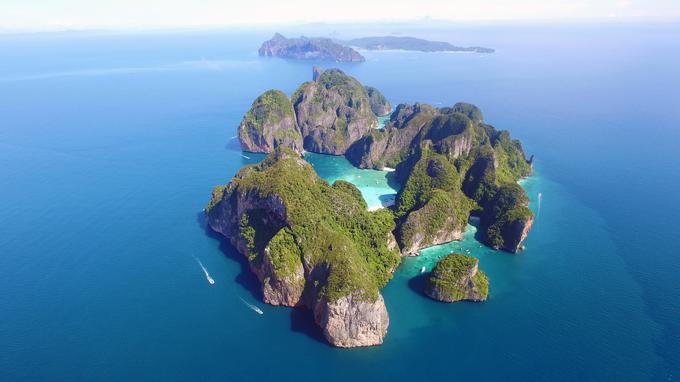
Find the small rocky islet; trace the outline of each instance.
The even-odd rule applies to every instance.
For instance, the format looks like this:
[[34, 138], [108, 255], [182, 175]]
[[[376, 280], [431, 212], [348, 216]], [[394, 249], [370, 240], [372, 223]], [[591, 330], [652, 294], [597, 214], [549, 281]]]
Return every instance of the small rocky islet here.
[[[399, 105], [394, 109], [378, 89], [365, 86], [340, 70], [314, 68], [313, 80], [303, 83], [290, 98], [279, 90], [269, 90], [255, 100], [239, 126], [238, 133], [243, 151], [270, 153], [261, 163], [243, 167], [227, 185], [215, 187], [205, 212], [210, 228], [226, 237], [247, 258], [251, 269], [261, 282], [264, 302], [274, 305], [309, 307], [328, 342], [339, 347], [381, 345], [389, 324], [389, 316], [380, 290], [387, 284], [404, 256], [417, 256], [420, 249], [460, 239], [471, 216], [479, 217], [481, 239], [487, 246], [514, 253], [520, 250], [533, 221], [526, 193], [516, 182], [532, 173], [531, 159], [527, 160], [520, 142], [485, 122], [482, 112], [473, 104], [459, 103], [451, 107], [437, 108], [427, 104]], [[350, 182], [338, 181], [331, 185], [320, 177], [302, 155], [303, 151], [344, 156], [356, 167], [377, 169], [393, 167], [401, 188], [392, 207], [369, 211], [360, 191]], [[488, 279], [478, 268], [478, 259], [452, 253], [439, 262], [427, 279], [424, 293], [432, 298], [449, 302], [461, 300], [483, 301], [488, 293]], [[390, 114], [384, 127], [378, 129], [378, 116]]]
[[451, 253], [440, 260], [429, 275], [425, 283], [423, 290], [424, 294], [436, 300], [445, 302], [468, 301], [483, 301], [487, 299], [488, 293], [488, 278], [484, 273], [478, 269], [478, 264], [479, 260], [473, 257], [455, 253]]

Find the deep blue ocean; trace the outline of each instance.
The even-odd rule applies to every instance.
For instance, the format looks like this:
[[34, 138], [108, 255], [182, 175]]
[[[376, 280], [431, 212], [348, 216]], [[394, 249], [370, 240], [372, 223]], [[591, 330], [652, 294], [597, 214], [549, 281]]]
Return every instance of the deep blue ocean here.
[[[512, 380], [679, 381], [680, 377], [680, 214], [680, 25], [538, 25], [474, 26], [406, 30], [408, 34], [498, 49], [493, 55], [368, 51], [365, 64], [334, 64], [365, 83], [380, 88], [393, 104], [420, 101], [443, 107], [462, 100], [480, 105], [488, 122], [522, 140], [527, 153], [535, 155], [535, 175], [523, 182], [538, 216], [523, 253], [516, 255], [488, 250], [475, 241], [472, 225], [463, 242], [425, 250], [419, 258], [407, 258], [383, 292], [392, 321], [383, 346], [348, 350], [328, 347], [306, 311], [263, 305], [256, 280], [235, 250], [207, 230], [201, 214], [213, 186], [226, 183], [242, 165], [261, 159], [256, 155], [243, 158], [234, 137], [239, 121], [255, 97], [270, 87], [290, 92], [311, 77], [313, 63], [260, 58], [256, 50], [275, 30], [132, 33], [80, 33], [0, 35], [0, 381], [200, 380], [204, 381], [277, 380], [371, 381]], [[490, 299], [483, 303], [442, 304], [419, 294], [419, 270], [450, 250], [470, 252], [490, 278]], [[313, 157], [320, 174], [330, 180], [359, 175], [339, 157]], [[217, 282], [209, 285], [198, 261]], [[259, 306], [265, 314], [257, 315], [243, 301]], [[389, 25], [368, 32], [393, 33]]]

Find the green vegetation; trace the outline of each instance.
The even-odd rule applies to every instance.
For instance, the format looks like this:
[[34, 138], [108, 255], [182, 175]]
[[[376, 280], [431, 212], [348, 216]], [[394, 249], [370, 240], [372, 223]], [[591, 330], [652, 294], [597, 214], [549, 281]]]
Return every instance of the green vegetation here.
[[243, 123], [255, 130], [261, 133], [265, 123], [277, 124], [285, 117], [294, 117], [294, 113], [292, 105], [288, 97], [281, 90], [269, 90], [256, 98], [251, 107], [244, 117]]
[[[239, 236], [247, 243], [251, 261], [255, 261], [267, 248], [276, 272], [282, 272], [282, 276], [294, 270], [298, 263], [303, 260], [313, 268], [320, 267], [328, 272], [315, 272], [315, 280], [306, 280], [320, 286], [320, 295], [334, 301], [353, 291], [370, 300], [377, 298], [378, 291], [391, 277], [391, 273], [400, 261], [397, 251], [387, 249], [387, 238], [395, 227], [393, 216], [390, 211], [368, 212], [358, 189], [350, 183], [341, 181], [332, 186], [318, 177], [310, 165], [289, 149], [280, 146], [260, 164], [250, 167], [233, 179], [229, 187], [233, 194], [255, 196], [259, 201], [277, 199], [285, 208], [284, 222], [274, 212], [257, 208], [244, 213], [240, 218]], [[230, 197], [224, 195], [222, 202]]]
[[426, 290], [431, 296], [436, 290], [436, 296], [445, 301], [476, 300], [484, 300], [488, 295], [488, 279], [484, 272], [478, 270], [475, 272], [478, 262], [476, 258], [460, 254], [451, 253], [440, 260], [431, 273], [425, 286]]
[[270, 259], [276, 274], [282, 276], [286, 277], [293, 274], [300, 265], [301, 251], [295, 240], [292, 230], [288, 227], [284, 227], [269, 241], [268, 246], [263, 255]]

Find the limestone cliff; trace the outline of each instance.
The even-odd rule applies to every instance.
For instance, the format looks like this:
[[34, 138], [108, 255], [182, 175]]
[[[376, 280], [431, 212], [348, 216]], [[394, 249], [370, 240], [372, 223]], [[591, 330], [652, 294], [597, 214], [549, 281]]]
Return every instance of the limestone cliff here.
[[383, 298], [380, 294], [376, 301], [367, 301], [352, 294], [350, 294], [332, 302], [325, 298], [319, 300], [314, 309], [315, 322], [323, 328], [324, 335], [331, 344], [340, 347], [352, 347], [381, 344], [389, 326], [389, 318]]

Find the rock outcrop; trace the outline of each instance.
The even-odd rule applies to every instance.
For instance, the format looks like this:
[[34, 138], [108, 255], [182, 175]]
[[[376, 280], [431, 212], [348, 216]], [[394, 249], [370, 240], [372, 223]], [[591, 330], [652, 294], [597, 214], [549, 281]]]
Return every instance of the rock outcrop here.
[[483, 301], [487, 299], [488, 293], [488, 279], [484, 273], [478, 270], [478, 259], [460, 254], [452, 253], [440, 260], [428, 277], [423, 290], [426, 295], [439, 301], [448, 302], [454, 302], [463, 300], [468, 301]]
[[398, 252], [391, 242], [391, 233], [396, 226], [388, 209], [369, 213], [358, 189], [349, 183], [340, 181], [331, 186], [319, 177], [308, 163], [288, 147], [278, 146], [264, 161], [257, 165], [244, 167], [227, 185], [216, 187], [205, 211], [210, 228], [225, 236], [248, 260], [251, 269], [261, 282], [264, 302], [275, 305], [294, 306], [305, 305], [314, 311], [315, 319], [330, 344], [341, 347], [367, 346], [381, 344], [389, 323], [385, 305], [379, 289], [387, 283], [399, 262]]
[[344, 154], [348, 147], [377, 125], [377, 117], [372, 111], [368, 95], [365, 88], [355, 79], [336, 69], [329, 69], [319, 74], [316, 81], [308, 82], [301, 85], [292, 96], [298, 125], [304, 138], [304, 150], [320, 153], [338, 155]]
[[253, 103], [250, 109], [244, 116], [238, 129], [238, 133], [242, 149], [251, 152], [270, 152], [279, 145], [287, 146], [298, 152], [303, 152], [303, 141], [295, 117], [293, 106], [289, 98], [282, 92], [278, 90], [268, 90], [257, 98]]
[[270, 40], [264, 42], [260, 47], [258, 52], [260, 56], [271, 56], [290, 59], [311, 60], [324, 60], [340, 62], [362, 62], [366, 59], [354, 49], [339, 44], [327, 38], [309, 38], [305, 37], [295, 38], [287, 38], [277, 32]]

